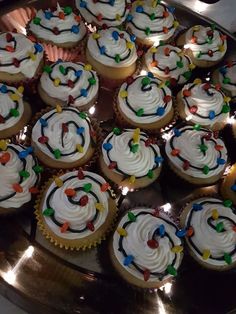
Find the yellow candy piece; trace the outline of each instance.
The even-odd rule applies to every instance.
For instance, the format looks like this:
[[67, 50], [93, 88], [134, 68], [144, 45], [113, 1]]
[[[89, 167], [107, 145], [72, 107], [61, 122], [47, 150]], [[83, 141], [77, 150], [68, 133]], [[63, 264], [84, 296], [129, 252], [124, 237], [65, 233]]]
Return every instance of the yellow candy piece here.
[[153, 0], [152, 3], [152, 7], [155, 8], [156, 7], [158, 3], [157, 4], [157, 0]]
[[140, 129], [138, 128], [134, 130], [133, 137], [133, 141], [134, 143], [138, 143], [140, 138]]
[[132, 42], [128, 42], [127, 41], [126, 46], [128, 49], [133, 49], [134, 45]]
[[19, 95], [14, 93], [15, 94], [11, 94], [10, 97], [13, 101], [19, 101], [20, 97]]
[[131, 177], [130, 175], [129, 181], [132, 185], [134, 183], [136, 179], [134, 175], [132, 175]]
[[220, 52], [224, 52], [225, 50], [225, 46], [223, 45], [219, 45], [218, 48]]
[[0, 140], [0, 148], [3, 152], [4, 151], [7, 149], [7, 144], [8, 144], [6, 140]]
[[183, 250], [183, 246], [178, 246], [180, 245], [172, 247], [171, 251], [174, 253], [181, 253]]
[[90, 64], [86, 64], [84, 67], [84, 70], [89, 71], [93, 70], [92, 69], [92, 66]]
[[63, 185], [63, 181], [58, 177], [57, 176], [54, 180], [55, 183], [57, 187], [62, 187]]
[[189, 69], [192, 70], [196, 68], [196, 66], [192, 63], [189, 64]]
[[100, 34], [99, 34], [95, 32], [95, 33], [92, 34], [93, 39], [95, 39], [96, 41], [96, 39], [100, 38]]
[[24, 90], [24, 86], [19, 86], [17, 90], [18, 90], [19, 93], [23, 94]]
[[119, 21], [121, 20], [121, 16], [118, 14], [116, 14], [116, 20]]
[[174, 28], [177, 28], [179, 25], [179, 23], [176, 19], [173, 23]]
[[58, 104], [57, 103], [56, 108], [57, 113], [61, 113], [62, 111], [62, 107]]
[[184, 56], [184, 52], [182, 51], [181, 51], [177, 53], [179, 55], [177, 56], [183, 57]]
[[126, 98], [128, 96], [128, 92], [124, 90], [120, 92], [120, 97], [122, 98]]
[[229, 103], [231, 100], [231, 98], [227, 96], [224, 96], [224, 102]]
[[104, 209], [104, 205], [101, 203], [97, 203], [96, 202], [95, 207], [98, 211], [103, 211]]
[[36, 55], [34, 53], [30, 52], [29, 51], [28, 55], [32, 61], [35, 61], [36, 59]]
[[213, 209], [212, 212], [212, 217], [215, 221], [216, 220], [219, 218], [219, 213], [217, 209]]
[[206, 250], [208, 249], [204, 250], [203, 249], [202, 257], [205, 261], [206, 260], [210, 257], [211, 253], [210, 250]]
[[200, 26], [198, 25], [197, 25], [193, 27], [193, 31], [199, 31], [200, 30]]
[[81, 144], [77, 144], [76, 147], [77, 151], [81, 153], [83, 153], [84, 150], [82, 145]]
[[196, 78], [193, 83], [198, 85], [201, 84], [202, 84], [202, 80], [198, 78]]
[[135, 0], [135, 5], [140, 6], [141, 6], [143, 5], [143, 1], [139, 0], [137, 0], [136, 2]]
[[62, 81], [58, 78], [57, 78], [55, 79], [54, 80], [54, 86], [58, 87], [61, 82]]
[[121, 236], [126, 237], [127, 235], [127, 231], [123, 228], [118, 227], [117, 230], [118, 234]]
[[150, 50], [151, 53], [156, 53], [157, 52], [157, 48], [155, 47], [151, 47]]

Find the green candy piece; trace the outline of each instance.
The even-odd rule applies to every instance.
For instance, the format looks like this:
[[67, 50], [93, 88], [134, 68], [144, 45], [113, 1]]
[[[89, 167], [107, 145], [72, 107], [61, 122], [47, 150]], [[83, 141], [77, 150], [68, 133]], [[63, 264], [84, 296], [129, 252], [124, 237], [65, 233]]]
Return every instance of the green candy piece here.
[[192, 72], [190, 71], [186, 71], [188, 72], [183, 73], [184, 78], [187, 80], [189, 80], [192, 74]]
[[165, 44], [163, 40], [160, 40], [159, 42], [159, 46], [163, 46]]
[[132, 151], [130, 152], [136, 153], [137, 152], [139, 148], [139, 144], [134, 144], [132, 145], [130, 150]]
[[121, 134], [121, 130], [117, 127], [113, 128], [113, 133], [116, 135], [120, 135]]
[[223, 80], [223, 83], [226, 84], [231, 83], [231, 79], [227, 77], [226, 76]]
[[223, 203], [225, 207], [230, 207], [228, 208], [232, 207], [233, 202], [230, 200], [224, 200]]
[[221, 222], [217, 224], [216, 227], [216, 231], [219, 233], [223, 231], [224, 230], [224, 226], [223, 222]]
[[43, 211], [43, 215], [46, 216], [52, 216], [54, 214], [54, 210], [51, 208], [47, 208]]
[[136, 111], [136, 115], [139, 117], [140, 117], [144, 114], [144, 110], [145, 109], [141, 108], [140, 109]]
[[121, 31], [125, 30], [125, 29], [124, 25], [119, 25], [117, 28]]
[[41, 21], [41, 18], [37, 17], [36, 16], [33, 20], [33, 22], [35, 25], [39, 25]]
[[27, 171], [23, 170], [19, 172], [19, 175], [24, 178], [26, 178], [30, 177], [30, 173]]
[[166, 81], [165, 84], [168, 88], [171, 84], [170, 81]]
[[43, 167], [39, 165], [35, 165], [33, 168], [33, 170], [36, 171], [34, 172], [38, 174], [43, 172]]
[[61, 157], [61, 151], [58, 149], [57, 149], [53, 151], [54, 156], [56, 159], [60, 159]]
[[211, 37], [210, 39], [208, 36], [207, 43], [212, 44], [213, 41]]
[[151, 170], [149, 170], [147, 174], [148, 178], [153, 179], [154, 175], [153, 171]]
[[87, 118], [87, 114], [84, 112], [80, 112], [79, 114], [80, 118], [85, 119]]
[[153, 13], [149, 16], [151, 18], [149, 19], [153, 21], [155, 18], [155, 13]]
[[150, 35], [151, 31], [149, 27], [148, 26], [145, 30], [145, 34], [148, 35]]
[[96, 79], [92, 77], [88, 79], [88, 81], [90, 84], [91, 85], [95, 85], [96, 83]]
[[66, 6], [66, 8], [65, 6], [63, 10], [65, 14], [70, 15], [72, 12], [72, 8], [70, 6]]
[[136, 217], [133, 213], [129, 211], [128, 214], [128, 218], [130, 221], [135, 222], [136, 221]]
[[220, 112], [225, 113], [231, 112], [230, 111], [230, 106], [225, 104], [224, 106], [223, 104], [222, 111]]
[[61, 64], [59, 67], [59, 70], [64, 76], [66, 72], [66, 70]]
[[43, 67], [43, 71], [49, 74], [50, 73], [52, 72], [52, 68], [48, 65], [46, 65]]
[[210, 170], [208, 166], [206, 164], [203, 168], [203, 172], [206, 176], [208, 174]]
[[174, 266], [170, 265], [169, 266], [168, 264], [167, 269], [168, 274], [175, 276], [177, 276], [177, 271]]
[[121, 59], [119, 54], [116, 54], [115, 59], [116, 63], [119, 63]]
[[201, 51], [197, 53], [196, 57], [199, 58], [203, 55], [202, 54]]
[[176, 64], [178, 68], [183, 68], [184, 65], [182, 61], [177, 61]]
[[206, 152], [208, 148], [208, 146], [204, 144], [200, 144], [202, 145], [199, 145], [199, 147], [201, 151], [202, 152]]
[[144, 77], [141, 82], [141, 84], [144, 86], [148, 86], [146, 85], [150, 84], [151, 81], [149, 77]]
[[194, 130], [199, 131], [201, 127], [201, 125], [199, 124], [195, 124], [193, 127]]
[[216, 29], [216, 24], [214, 23], [212, 23], [211, 26], [210, 26], [213, 31]]
[[90, 183], [88, 183], [83, 186], [83, 190], [88, 193], [89, 192], [90, 192], [92, 188], [92, 184]]
[[232, 259], [231, 255], [227, 254], [229, 253], [224, 253], [224, 258], [225, 262], [229, 265], [232, 264]]
[[14, 117], [18, 117], [20, 114], [18, 110], [13, 108], [11, 109], [10, 110], [10, 115]]

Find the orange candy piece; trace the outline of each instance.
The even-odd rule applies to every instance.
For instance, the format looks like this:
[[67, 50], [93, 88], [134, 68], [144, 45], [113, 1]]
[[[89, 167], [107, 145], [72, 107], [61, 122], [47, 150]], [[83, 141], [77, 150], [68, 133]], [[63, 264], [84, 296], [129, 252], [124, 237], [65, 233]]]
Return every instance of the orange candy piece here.
[[178, 149], [173, 149], [171, 152], [172, 157], [173, 156], [177, 156], [180, 152], [180, 150]]
[[101, 189], [102, 193], [103, 192], [107, 191], [110, 187], [109, 183], [105, 182], [107, 183], [102, 184]]
[[4, 48], [9, 52], [14, 52], [15, 51], [14, 47], [8, 45]]
[[75, 21], [80, 22], [81, 21], [81, 17], [78, 15], [77, 15], [74, 17]]
[[65, 222], [61, 227], [60, 229], [61, 233], [65, 233], [68, 229], [69, 227], [69, 223], [67, 222]]
[[169, 29], [167, 27], [163, 27], [163, 33], [167, 34], [169, 31]]
[[187, 231], [187, 236], [190, 237], [194, 234], [194, 230], [192, 226], [191, 225]]
[[6, 152], [4, 153], [0, 156], [0, 163], [2, 164], [6, 164], [10, 159], [10, 153]]
[[71, 197], [75, 196], [76, 192], [73, 188], [69, 188], [64, 191], [67, 196]]
[[16, 183], [12, 185], [13, 189], [16, 193], [22, 193], [23, 191], [23, 189], [19, 183]]
[[31, 187], [30, 189], [29, 187], [29, 192], [33, 194], [38, 194], [39, 193], [39, 189], [36, 187]]
[[186, 89], [184, 90], [183, 91], [183, 96], [187, 97], [191, 96], [191, 91]]
[[59, 19], [65, 20], [63, 19], [65, 19], [65, 15], [64, 12], [61, 11], [61, 13], [60, 11], [58, 15]]
[[158, 62], [157, 61], [153, 61], [150, 63], [151, 67], [157, 67], [158, 66]]

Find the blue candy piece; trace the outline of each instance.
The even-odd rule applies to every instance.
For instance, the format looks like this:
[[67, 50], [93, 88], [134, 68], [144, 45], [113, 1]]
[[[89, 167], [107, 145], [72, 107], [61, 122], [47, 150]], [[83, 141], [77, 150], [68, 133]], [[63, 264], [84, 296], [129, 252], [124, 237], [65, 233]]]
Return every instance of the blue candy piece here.
[[149, 78], [153, 78], [154, 76], [152, 72], [148, 72], [147, 75]]
[[40, 44], [36, 43], [35, 42], [34, 47], [37, 53], [38, 52], [42, 52], [43, 50], [43, 48]]
[[29, 154], [33, 153], [33, 149], [34, 151], [33, 146], [32, 148], [31, 146], [26, 149], [26, 150], [28, 153]]
[[218, 158], [217, 160], [217, 164], [220, 165], [224, 165], [226, 163], [225, 159], [221, 158]]
[[100, 49], [100, 52], [102, 55], [105, 54], [106, 49], [105, 46], [102, 46], [98, 49]]
[[192, 209], [195, 211], [199, 211], [203, 209], [203, 206], [200, 204], [195, 203], [192, 205]]
[[236, 192], [236, 184], [235, 184], [231, 186], [231, 190], [234, 192]]
[[81, 70], [79, 70], [75, 72], [75, 76], [78, 77], [80, 77], [82, 75], [83, 71]]
[[18, 157], [21, 159], [25, 159], [29, 154], [30, 153], [26, 150], [22, 150], [24, 151], [19, 152]]
[[175, 128], [173, 129], [175, 130], [173, 130], [176, 137], [179, 137], [181, 135], [181, 131], [179, 129]]
[[164, 160], [161, 156], [157, 156], [155, 159], [155, 163], [158, 165], [162, 164], [163, 160]]
[[87, 97], [88, 93], [86, 89], [81, 89], [80, 94], [81, 92], [81, 96], [86, 97]]
[[117, 31], [113, 31], [112, 34], [113, 39], [118, 40], [119, 38], [119, 33]]
[[167, 8], [168, 12], [173, 13], [174, 13], [175, 9], [175, 7], [169, 6]]
[[41, 118], [39, 120], [40, 124], [44, 127], [47, 127], [48, 125], [48, 123], [45, 119]]
[[136, 7], [136, 12], [141, 13], [144, 11], [142, 6], [140, 5]]
[[133, 15], [129, 14], [128, 14], [126, 19], [128, 23], [129, 22], [133, 20]]
[[80, 127], [78, 128], [77, 129], [77, 134], [79, 134], [80, 136], [80, 134], [84, 133], [85, 128], [84, 127]]
[[158, 229], [158, 232], [161, 237], [163, 237], [165, 234], [165, 226], [162, 224], [161, 224]]
[[109, 4], [112, 6], [114, 6], [115, 0], [109, 0]]
[[159, 107], [156, 112], [156, 115], [159, 116], [163, 116], [165, 112], [165, 108], [163, 107]]
[[77, 34], [79, 33], [79, 26], [77, 25], [73, 25], [71, 28], [71, 32]]
[[45, 11], [44, 14], [45, 18], [49, 20], [50, 20], [52, 16], [52, 12], [48, 11]]
[[87, 6], [87, 2], [85, 1], [80, 1], [80, 7], [82, 8], [86, 8]]
[[134, 257], [131, 255], [127, 255], [124, 260], [123, 263], [124, 266], [128, 266], [134, 261]]
[[134, 35], [130, 35], [130, 40], [133, 42], [135, 42], [136, 38], [136, 36]]
[[7, 93], [7, 86], [6, 85], [3, 85], [0, 87], [0, 91], [3, 93]]
[[184, 237], [186, 234], [187, 233], [185, 229], [181, 229], [176, 232], [176, 236], [180, 238]]
[[111, 150], [113, 146], [112, 145], [112, 144], [108, 142], [103, 144], [103, 148], [107, 151]]
[[225, 67], [221, 67], [219, 70], [219, 72], [223, 75], [227, 73], [227, 68]]
[[209, 112], [209, 119], [212, 120], [215, 118], [215, 110], [214, 112], [213, 110]]
[[63, 60], [62, 59], [58, 59], [56, 62], [56, 64], [59, 64], [63, 62]]

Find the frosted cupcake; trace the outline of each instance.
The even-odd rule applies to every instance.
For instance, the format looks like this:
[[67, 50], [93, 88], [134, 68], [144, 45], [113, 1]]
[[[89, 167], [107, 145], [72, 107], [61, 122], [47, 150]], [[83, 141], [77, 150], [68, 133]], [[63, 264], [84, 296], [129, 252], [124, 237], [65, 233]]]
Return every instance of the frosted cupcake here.
[[232, 201], [236, 206], [236, 164], [234, 164], [230, 169], [229, 173], [227, 174], [222, 182], [220, 191], [222, 195], [224, 198], [232, 200]]
[[40, 160], [46, 165], [52, 168], [72, 168], [82, 166], [89, 162], [94, 155], [97, 137], [90, 120], [84, 112], [79, 112], [76, 108], [68, 107], [61, 108], [60, 106], [55, 109], [47, 112], [40, 117], [34, 126], [32, 132], [32, 145], [35, 149], [35, 153]]
[[141, 188], [149, 185], [157, 179], [161, 170], [163, 158], [161, 157], [159, 148], [157, 144], [143, 132], [140, 132], [140, 129], [130, 130], [132, 129], [126, 129], [122, 132], [119, 128], [114, 128], [112, 132], [107, 136], [103, 142], [102, 149], [102, 153], [99, 162], [102, 173], [109, 179], [118, 185], [124, 187], [128, 187], [131, 189]]
[[17, 89], [14, 87], [9, 86], [4, 84], [0, 84], [0, 138], [7, 138], [17, 134], [21, 130], [23, 129], [30, 119], [31, 115], [31, 109], [28, 103], [23, 100], [23, 93], [25, 87], [21, 86]]
[[228, 200], [224, 201], [220, 199], [212, 197], [203, 197], [193, 201], [185, 207], [181, 216], [181, 222], [182, 226], [186, 231], [186, 242], [189, 250], [194, 259], [204, 267], [220, 271], [229, 269], [236, 266], [236, 252], [235, 248], [236, 242], [236, 219], [235, 210], [232, 206], [232, 202]]
[[44, 235], [57, 245], [61, 247], [75, 249], [85, 249], [95, 246], [103, 240], [108, 231], [112, 229], [114, 218], [115, 220], [117, 210], [114, 195], [110, 189], [109, 184], [100, 176], [94, 173], [80, 170], [67, 173], [51, 179], [47, 185], [43, 193], [38, 200], [36, 207], [36, 213], [40, 229], [42, 230]]
[[0, 179], [0, 213], [6, 213], [10, 212], [15, 209], [19, 209], [26, 205], [31, 199], [33, 194], [38, 193], [38, 187], [40, 180], [40, 174], [43, 170], [41, 166], [39, 166], [37, 160], [32, 153], [33, 151], [31, 147], [24, 147], [20, 145], [13, 144], [9, 144], [4, 140], [0, 140], [0, 170], [1, 174]]
[[186, 83], [191, 77], [192, 71], [195, 67], [191, 60], [180, 48], [170, 45], [164, 45], [156, 47], [151, 47], [147, 52], [144, 57], [144, 64], [147, 69], [151, 72], [158, 78], [163, 81], [169, 81], [173, 85]]
[[171, 90], [165, 85], [160, 83], [160, 82], [157, 78], [153, 77], [152, 73], [148, 73], [148, 76], [139, 76], [132, 79], [129, 78], [128, 82], [122, 84], [119, 90], [115, 104], [115, 109], [117, 116], [117, 120], [122, 124], [133, 127], [139, 127], [147, 131], [157, 131], [169, 123], [173, 119], [174, 115], [172, 96]]
[[226, 124], [229, 117], [230, 106], [229, 105], [230, 98], [224, 95], [221, 89], [219, 84], [214, 85], [207, 83], [202, 83], [200, 79], [196, 79], [193, 83], [190, 83], [184, 86], [182, 90], [178, 93], [177, 97], [178, 111], [182, 119], [188, 121], [192, 124], [200, 124], [201, 126], [209, 128], [213, 130], [219, 130], [223, 128]]
[[222, 140], [218, 138], [216, 134], [207, 129], [201, 128], [199, 124], [192, 126], [186, 126], [178, 129], [174, 129], [174, 132], [166, 142], [165, 149], [169, 164], [172, 170], [181, 178], [192, 184], [209, 185], [218, 181], [223, 175], [227, 162], [227, 150]]
[[142, 288], [158, 288], [162, 286], [167, 282], [177, 275], [177, 271], [181, 263], [183, 255], [183, 248], [181, 239], [182, 233], [166, 214], [157, 212], [158, 211], [148, 208], [133, 208], [120, 221], [114, 234], [111, 242], [110, 249], [111, 260], [115, 268], [124, 280], [132, 284]]
[[0, 81], [4, 82], [8, 82], [10, 84], [15, 84], [24, 83], [38, 76], [43, 66], [43, 57], [44, 55], [43, 48], [39, 43], [34, 43], [22, 34], [14, 33], [0, 33], [0, 61], [1, 59], [0, 68]]
[[216, 83], [220, 83], [222, 88], [227, 95], [233, 98], [235, 98], [236, 96], [236, 61], [228, 61], [226, 64], [213, 72], [213, 81]]
[[131, 0], [117, 0], [103, 1], [97, 0], [99, 1], [89, 0], [76, 0], [75, 2], [76, 6], [79, 10], [84, 19], [87, 23], [92, 24], [96, 26], [118, 26], [122, 24], [125, 20], [131, 7]]
[[147, 0], [142, 2], [138, 1], [134, 2], [132, 9], [130, 13], [127, 18], [127, 26], [129, 31], [136, 36], [137, 43], [148, 46], [157, 45], [161, 42], [165, 42], [170, 41], [173, 37], [176, 30], [179, 24], [171, 12], [171, 9], [159, 1]]
[[219, 31], [215, 29], [215, 25], [206, 27], [201, 25], [196, 25], [190, 28], [187, 32], [180, 36], [177, 41], [177, 45], [184, 46], [186, 52], [191, 58], [194, 64], [200, 67], [210, 67], [215, 65], [220, 62], [223, 58], [226, 52], [227, 48], [227, 43], [226, 36]]
[[38, 91], [40, 96], [45, 103], [51, 106], [61, 105], [62, 106], [68, 105], [73, 106], [81, 110], [87, 110], [96, 102], [98, 91], [99, 85], [98, 78], [95, 71], [93, 71], [90, 65], [86, 65], [82, 63], [64, 62], [57, 62], [49, 66], [47, 64], [44, 68], [44, 72], [41, 77], [38, 87]]

